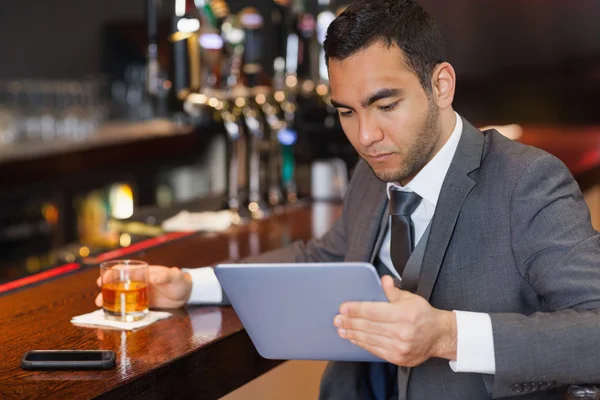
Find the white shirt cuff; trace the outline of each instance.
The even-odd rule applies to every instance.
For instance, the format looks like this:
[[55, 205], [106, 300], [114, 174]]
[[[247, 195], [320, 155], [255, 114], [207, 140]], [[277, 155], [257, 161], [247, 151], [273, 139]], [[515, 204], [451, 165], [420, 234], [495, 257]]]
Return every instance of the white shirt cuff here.
[[192, 279], [192, 289], [190, 297], [188, 300], [188, 304], [217, 304], [222, 302], [223, 298], [223, 293], [220, 285], [212, 267], [202, 267], [204, 268], [188, 269], [182, 269], [182, 271], [189, 273]]
[[450, 361], [450, 367], [455, 372], [479, 373], [484, 374], [495, 374], [495, 358], [493, 336], [491, 317], [485, 313], [481, 313], [458, 311], [454, 311], [457, 319], [457, 361]]

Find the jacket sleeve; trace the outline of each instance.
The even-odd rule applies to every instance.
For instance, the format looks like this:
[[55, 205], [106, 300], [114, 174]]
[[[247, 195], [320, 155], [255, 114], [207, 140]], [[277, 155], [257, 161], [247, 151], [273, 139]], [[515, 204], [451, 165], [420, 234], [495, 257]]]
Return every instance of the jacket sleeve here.
[[514, 258], [522, 276], [545, 302], [547, 311], [527, 315], [504, 313], [491, 314], [496, 366], [493, 394], [495, 398], [524, 394], [568, 384], [600, 382], [600, 260], [600, 237], [591, 224], [589, 210], [577, 184], [566, 167], [557, 158], [546, 154], [532, 161], [518, 180], [513, 191], [511, 203], [511, 239]]

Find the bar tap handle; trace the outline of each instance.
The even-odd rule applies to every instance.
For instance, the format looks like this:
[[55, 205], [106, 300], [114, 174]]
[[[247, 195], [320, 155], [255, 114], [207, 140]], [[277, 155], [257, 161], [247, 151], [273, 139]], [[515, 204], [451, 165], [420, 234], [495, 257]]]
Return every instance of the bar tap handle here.
[[250, 151], [249, 160], [249, 201], [248, 208], [253, 218], [258, 219], [262, 218], [265, 214], [266, 208], [262, 199], [261, 186], [261, 151], [264, 135], [264, 127], [258, 111], [253, 104], [247, 104], [242, 108], [245, 124], [248, 130], [249, 136]]
[[269, 184], [268, 195], [269, 203], [273, 206], [281, 204], [283, 200], [283, 196], [281, 188], [281, 174], [282, 156], [281, 145], [278, 139], [279, 132], [286, 127], [285, 123], [278, 115], [278, 107], [267, 100], [266, 96], [257, 95], [256, 102], [260, 105], [269, 129], [269, 146], [268, 169], [268, 180]]
[[240, 125], [240, 120], [235, 111], [231, 111], [227, 105], [220, 110], [220, 112], [230, 145], [230, 156], [228, 168], [228, 205], [229, 209], [234, 215], [234, 223], [239, 224], [241, 221], [240, 209], [242, 202], [240, 191], [240, 181], [245, 177], [245, 164], [243, 154], [245, 150], [244, 138], [243, 133], [243, 129]]

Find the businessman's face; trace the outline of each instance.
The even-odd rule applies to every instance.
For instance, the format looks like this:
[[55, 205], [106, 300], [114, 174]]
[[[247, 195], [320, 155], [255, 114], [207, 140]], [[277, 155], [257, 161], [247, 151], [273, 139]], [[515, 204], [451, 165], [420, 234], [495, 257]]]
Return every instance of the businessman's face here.
[[337, 108], [342, 126], [346, 135], [359, 154], [370, 166], [377, 177], [383, 181], [407, 183], [433, 157], [446, 140], [442, 140], [439, 105], [434, 100], [435, 94], [427, 94], [422, 86], [416, 73], [407, 67], [401, 50], [394, 46], [389, 48], [381, 43], [377, 43], [343, 60], [329, 59], [329, 70], [332, 104]]

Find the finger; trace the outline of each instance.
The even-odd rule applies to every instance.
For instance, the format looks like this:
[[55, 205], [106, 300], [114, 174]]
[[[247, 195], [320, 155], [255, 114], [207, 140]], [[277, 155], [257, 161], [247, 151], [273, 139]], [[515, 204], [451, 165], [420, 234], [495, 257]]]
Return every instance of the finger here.
[[95, 300], [95, 304], [99, 307], [102, 307], [103, 303], [103, 300], [102, 293], [99, 293], [96, 298]]
[[340, 308], [340, 314], [349, 317], [367, 319], [372, 321], [389, 322], [393, 321], [394, 311], [394, 305], [390, 303], [380, 302], [346, 302]]
[[390, 303], [398, 302], [412, 295], [410, 292], [404, 291], [399, 289], [395, 286], [393, 278], [387, 275], [382, 278], [382, 285], [387, 298]]
[[342, 339], [352, 340], [368, 344], [368, 345], [382, 347], [390, 346], [392, 339], [376, 334], [368, 333], [360, 331], [347, 329], [338, 329], [338, 334]]
[[394, 325], [387, 323], [374, 321], [358, 318], [352, 318], [339, 315], [334, 318], [334, 324], [337, 328], [361, 331], [367, 333], [375, 334], [388, 337], [394, 337], [393, 330]]
[[101, 277], [98, 277], [96, 283], [98, 287], [101, 287], [102, 283], [102, 281]]

